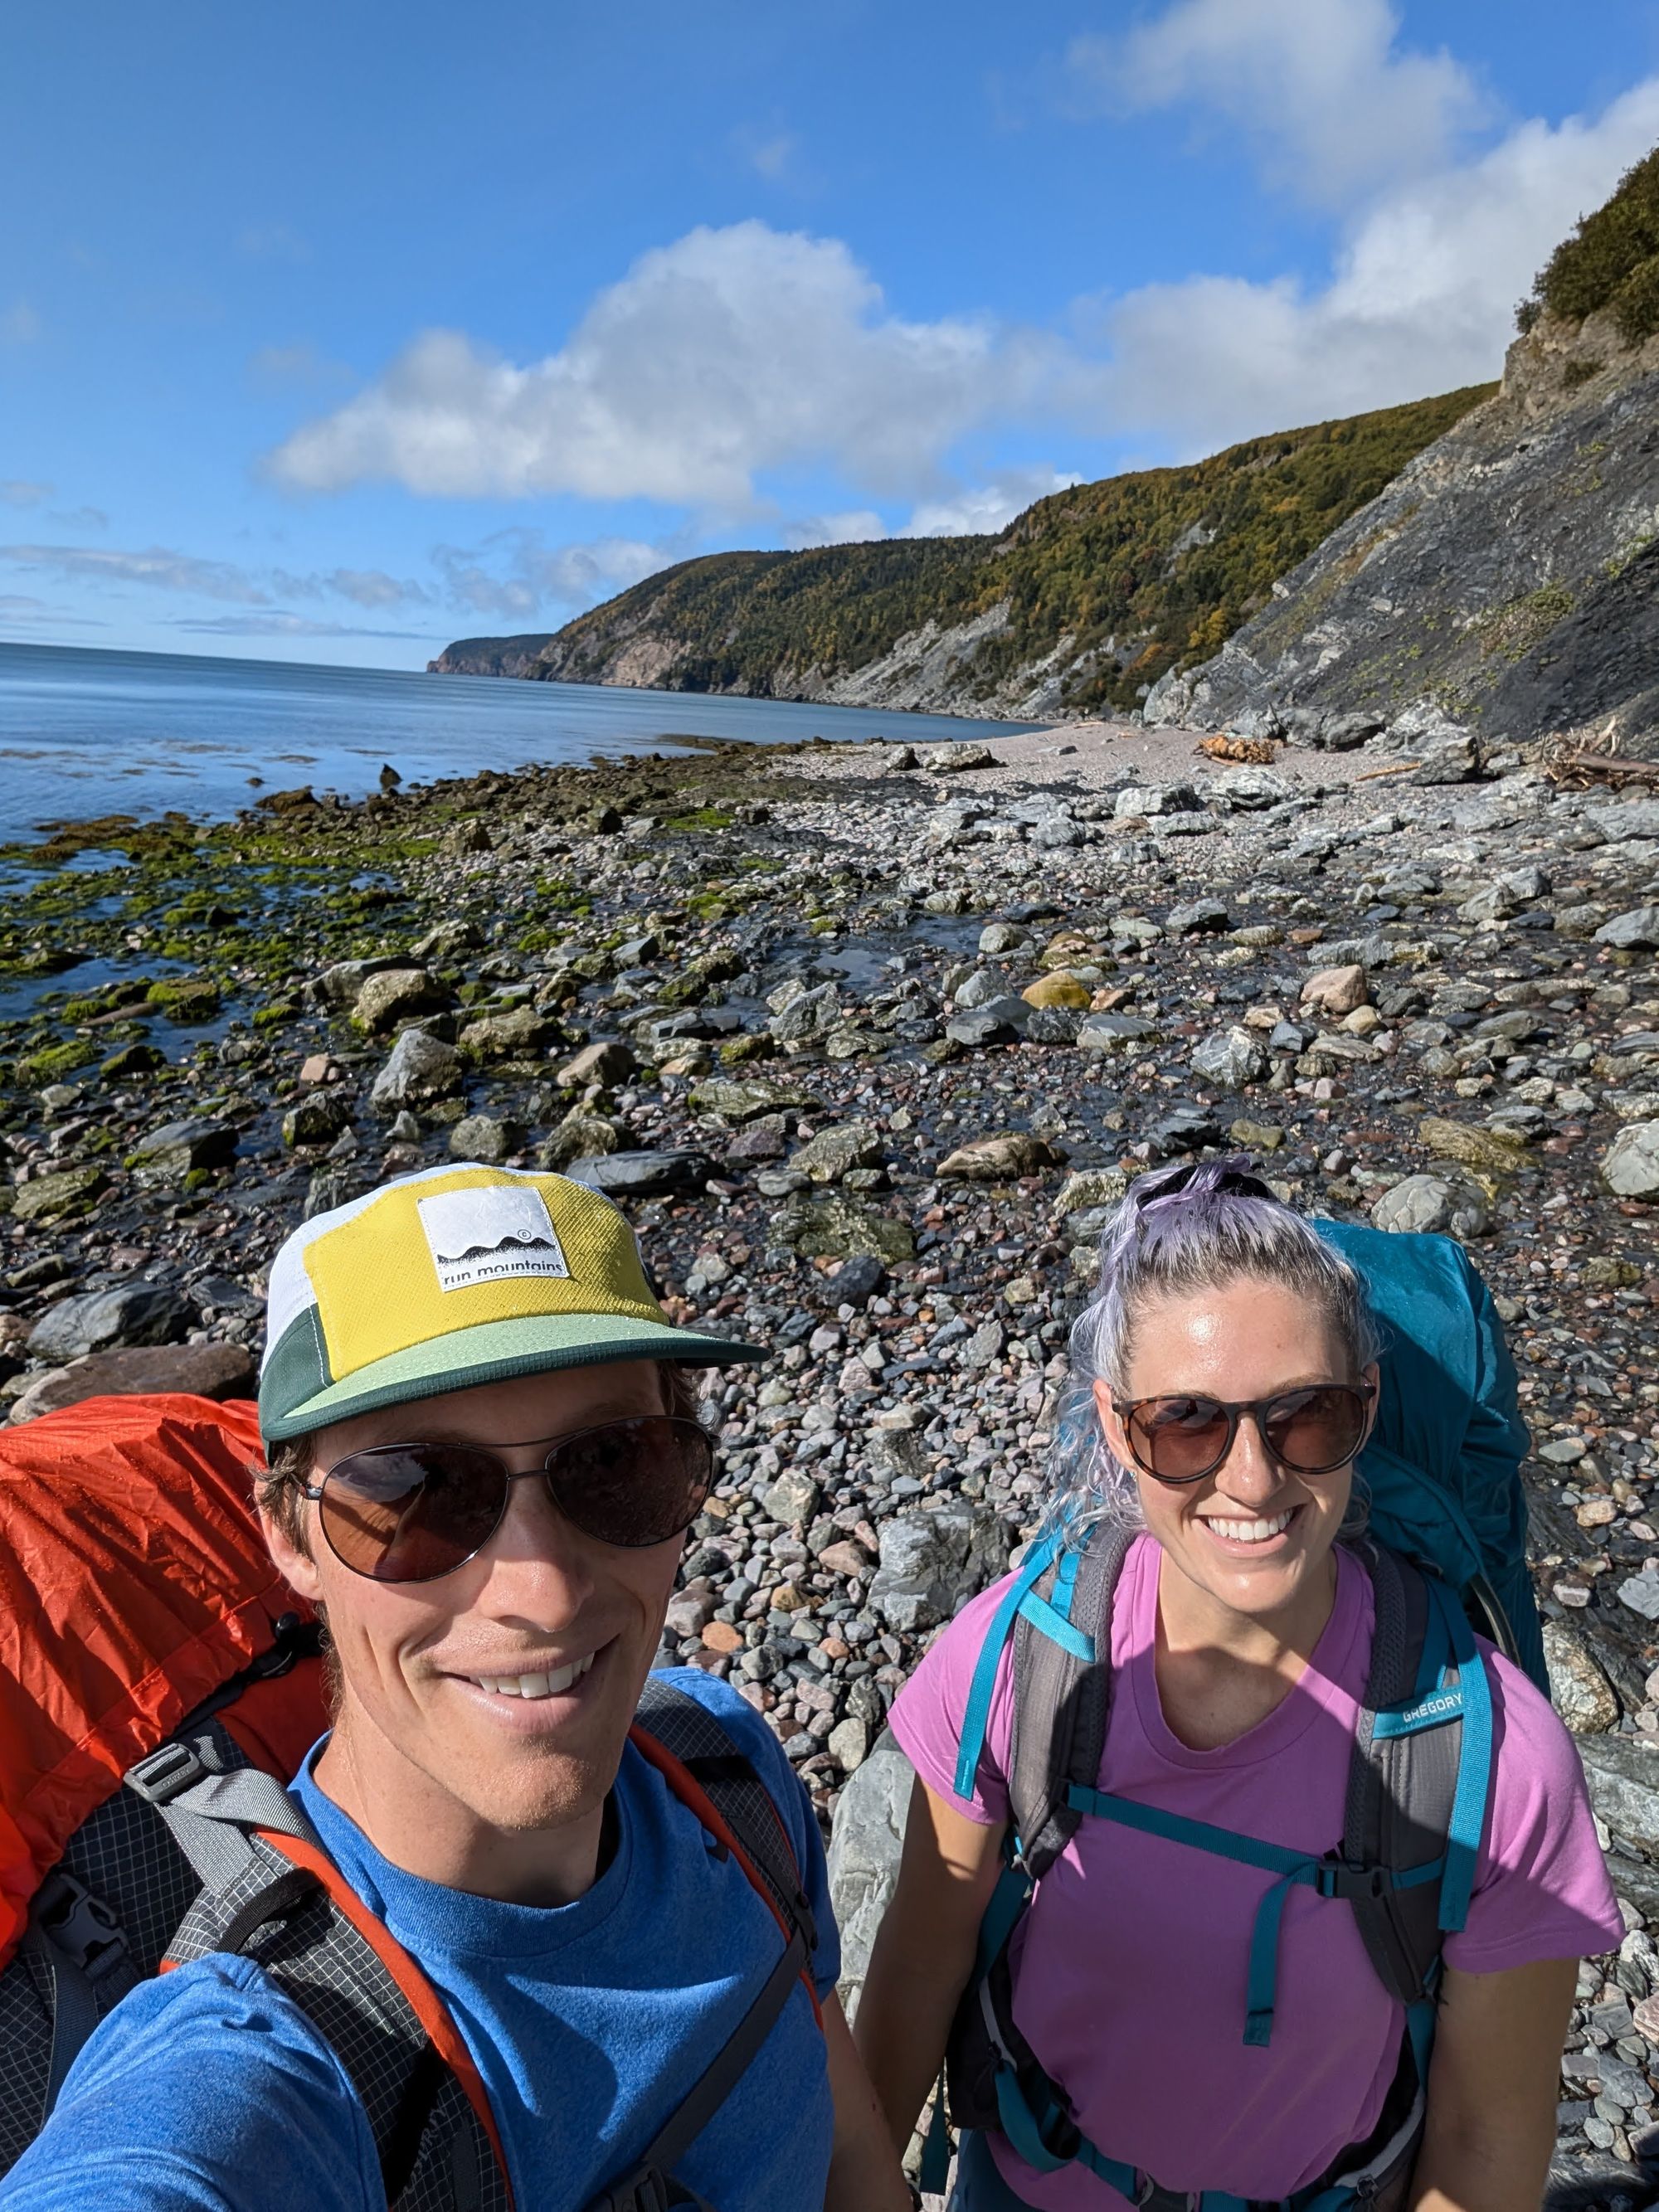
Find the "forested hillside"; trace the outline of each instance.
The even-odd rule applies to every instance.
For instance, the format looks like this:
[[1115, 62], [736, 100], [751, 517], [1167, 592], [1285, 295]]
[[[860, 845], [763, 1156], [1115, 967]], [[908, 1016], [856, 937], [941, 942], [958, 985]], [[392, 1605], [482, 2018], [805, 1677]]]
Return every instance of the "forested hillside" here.
[[[524, 672], [542, 678], [984, 712], [1081, 714], [1133, 705], [1164, 671], [1204, 659], [1267, 599], [1273, 584], [1492, 389], [1479, 386], [1409, 404], [1252, 440], [1194, 465], [1136, 472], [1065, 490], [1035, 504], [997, 536], [885, 540], [788, 553], [732, 552], [686, 562], [644, 580], [560, 630]], [[466, 664], [477, 667], [494, 641], [473, 640]]]

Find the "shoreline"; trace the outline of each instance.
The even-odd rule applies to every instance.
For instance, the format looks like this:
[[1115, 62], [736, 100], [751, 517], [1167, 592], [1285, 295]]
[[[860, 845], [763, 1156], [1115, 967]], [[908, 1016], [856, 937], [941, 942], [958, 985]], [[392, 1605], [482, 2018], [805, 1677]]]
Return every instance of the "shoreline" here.
[[269, 1257], [302, 1212], [458, 1154], [582, 1170], [629, 1211], [672, 1313], [771, 1344], [773, 1361], [712, 1401], [723, 1474], [690, 1542], [664, 1656], [726, 1675], [765, 1714], [825, 1815], [878, 1740], [890, 1698], [955, 1602], [990, 1577], [1036, 1519], [1068, 1324], [1089, 1282], [1102, 1208], [1143, 1165], [1211, 1146], [1245, 1148], [1303, 1206], [1462, 1235], [1507, 1321], [1535, 1449], [1527, 1474], [1534, 1563], [1560, 1704], [1578, 1736], [1632, 1914], [1659, 1918], [1659, 978], [1646, 912], [1659, 894], [1659, 804], [1557, 787], [1521, 761], [1487, 780], [1426, 783], [1406, 756], [1285, 753], [1265, 767], [1195, 757], [1191, 734], [1077, 726], [988, 741], [990, 766], [897, 766], [903, 746], [720, 747], [694, 756], [477, 776], [338, 807], [276, 793], [231, 823], [66, 831], [6, 915], [0, 994], [27, 977], [37, 1008], [0, 1026], [0, 1405], [25, 1412], [87, 1382], [77, 1358], [114, 1357], [246, 1389]]

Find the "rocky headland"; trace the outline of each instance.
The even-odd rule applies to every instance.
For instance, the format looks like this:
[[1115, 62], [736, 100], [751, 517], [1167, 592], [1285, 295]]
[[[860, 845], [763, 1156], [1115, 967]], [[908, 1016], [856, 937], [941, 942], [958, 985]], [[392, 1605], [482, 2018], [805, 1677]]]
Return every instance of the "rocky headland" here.
[[708, 747], [697, 753], [388, 791], [356, 807], [279, 793], [229, 823], [73, 824], [0, 857], [0, 1398], [14, 1419], [108, 1387], [247, 1390], [269, 1258], [299, 1218], [398, 1171], [461, 1156], [563, 1168], [628, 1207], [672, 1310], [775, 1346], [769, 1369], [715, 1386], [723, 1478], [690, 1544], [665, 1650], [729, 1678], [769, 1720], [826, 1818], [843, 1807], [836, 1858], [854, 1981], [903, 1780], [880, 1741], [887, 1705], [931, 1635], [1008, 1557], [1037, 1516], [1068, 1325], [1091, 1280], [1103, 1211], [1144, 1164], [1242, 1146], [1303, 1206], [1464, 1238], [1500, 1300], [1531, 1428], [1532, 1555], [1560, 1708], [1579, 1736], [1630, 1932], [1619, 1954], [1586, 1966], [1564, 2077], [1558, 2205], [1648, 2203], [1641, 2160], [1659, 2091], [1659, 792], [1553, 776], [1537, 749], [1485, 750], [1471, 738], [1234, 762], [1195, 752], [1193, 733], [1100, 723], [964, 746]]

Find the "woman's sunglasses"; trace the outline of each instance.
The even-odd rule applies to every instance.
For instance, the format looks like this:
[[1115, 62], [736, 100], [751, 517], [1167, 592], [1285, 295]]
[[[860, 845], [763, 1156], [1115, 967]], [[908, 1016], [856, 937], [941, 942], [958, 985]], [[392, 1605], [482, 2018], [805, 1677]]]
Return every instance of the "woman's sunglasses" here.
[[650, 1416], [612, 1422], [557, 1439], [539, 1468], [514, 1472], [491, 1450], [460, 1443], [386, 1444], [351, 1454], [336, 1463], [303, 1494], [319, 1504], [321, 1527], [334, 1556], [355, 1573], [387, 1583], [427, 1583], [453, 1572], [485, 1548], [505, 1517], [513, 1482], [540, 1476], [558, 1510], [582, 1533], [604, 1544], [630, 1549], [648, 1547], [681, 1534], [701, 1511], [713, 1486], [715, 1453], [705, 1431], [693, 1419]]
[[1196, 1482], [1218, 1470], [1233, 1449], [1241, 1418], [1253, 1419], [1268, 1455], [1289, 1471], [1307, 1476], [1331, 1473], [1351, 1462], [1364, 1440], [1372, 1385], [1325, 1385], [1284, 1392], [1255, 1401], [1226, 1402], [1203, 1396], [1166, 1395], [1121, 1402], [1117, 1408], [1134, 1462], [1144, 1472], [1166, 1485]]

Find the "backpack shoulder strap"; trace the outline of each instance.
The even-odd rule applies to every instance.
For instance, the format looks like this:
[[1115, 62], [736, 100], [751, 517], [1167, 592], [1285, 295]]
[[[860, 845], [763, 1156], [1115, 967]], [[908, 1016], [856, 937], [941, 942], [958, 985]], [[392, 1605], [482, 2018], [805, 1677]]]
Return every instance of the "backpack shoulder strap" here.
[[396, 2212], [511, 2212], [512, 2195], [502, 2148], [482, 2078], [441, 1999], [414, 1960], [349, 1887], [298, 1805], [273, 1778], [247, 1767], [220, 1771], [199, 1755], [218, 1749], [209, 1739], [153, 1753], [130, 1773], [127, 1784], [155, 1807], [206, 1884], [175, 1935], [162, 1971], [218, 1950], [252, 1956], [301, 2010], [333, 2051], [356, 2089], [375, 2142], [388, 2205]]
[[1448, 1588], [1388, 1547], [1370, 1542], [1362, 1550], [1373, 1584], [1376, 1618], [1371, 1665], [1350, 1769], [1342, 1853], [1348, 1863], [1420, 1878], [1350, 1894], [1355, 1917], [1374, 1966], [1389, 1993], [1410, 2007], [1432, 1993], [1444, 1934], [1462, 1926], [1484, 1822], [1491, 1761], [1490, 1695], [1484, 1667], [1460, 1603]]
[[1103, 1524], [1094, 1530], [1081, 1548], [1066, 1549], [1021, 1604], [1013, 1622], [1014, 1708], [1008, 1784], [1014, 1838], [1032, 1880], [1041, 1879], [1065, 1848], [1082, 1816], [1067, 1801], [1073, 1783], [1092, 1790], [1098, 1783], [1105, 1742], [1110, 1695], [1110, 1620], [1116, 1586], [1133, 1531]]
[[800, 1933], [809, 1960], [817, 1948], [817, 1929], [784, 1818], [757, 1769], [734, 1738], [707, 1707], [659, 1674], [647, 1675], [638, 1706], [631, 1741], [717, 1840], [733, 1849], [739, 1866], [771, 1909], [787, 1942]]

